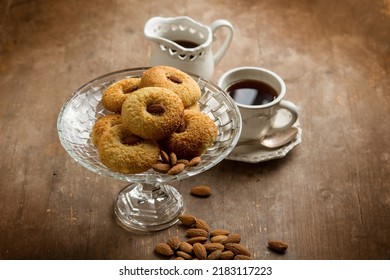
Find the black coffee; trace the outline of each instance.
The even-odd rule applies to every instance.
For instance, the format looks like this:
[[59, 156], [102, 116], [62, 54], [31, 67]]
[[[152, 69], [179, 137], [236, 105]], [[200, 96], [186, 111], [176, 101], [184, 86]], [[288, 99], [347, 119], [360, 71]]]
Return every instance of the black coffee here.
[[266, 83], [260, 81], [254, 80], [241, 80], [229, 86], [226, 90], [227, 92], [237, 103], [245, 105], [263, 105], [271, 102], [277, 98], [278, 94], [276, 90]]
[[181, 40], [175, 40], [174, 42], [180, 45], [185, 48], [194, 48], [199, 46], [200, 45], [196, 43], [191, 41]]

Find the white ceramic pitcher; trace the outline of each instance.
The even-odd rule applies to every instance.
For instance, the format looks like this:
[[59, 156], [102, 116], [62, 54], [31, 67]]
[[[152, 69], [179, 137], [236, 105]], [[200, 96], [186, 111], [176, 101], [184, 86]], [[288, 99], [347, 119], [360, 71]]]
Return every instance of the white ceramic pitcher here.
[[[230, 45], [233, 35], [233, 29], [232, 25], [229, 21], [222, 19], [216, 20], [209, 26], [204, 25], [186, 16], [167, 18], [159, 17], [153, 17], [146, 22], [144, 29], [144, 34], [146, 38], [154, 42], [151, 53], [150, 60], [150, 66], [165, 65], [171, 66], [201, 76], [206, 79], [211, 79], [214, 72], [215, 67], [225, 54]], [[225, 38], [219, 49], [213, 54], [211, 49], [211, 45], [214, 40], [216, 30], [223, 27], [227, 30]]]

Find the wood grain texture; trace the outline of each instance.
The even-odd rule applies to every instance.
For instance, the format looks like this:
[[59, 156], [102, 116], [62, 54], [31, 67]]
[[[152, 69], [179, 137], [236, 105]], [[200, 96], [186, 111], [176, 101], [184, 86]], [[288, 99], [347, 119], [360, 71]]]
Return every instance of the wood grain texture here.
[[[124, 184], [118, 181], [96, 175], [81, 167], [67, 155], [58, 140], [56, 122], [61, 105], [79, 86], [101, 75], [120, 69], [147, 66], [151, 43], [143, 37], [143, 26], [150, 17], [187, 15], [206, 24], [220, 18], [231, 20], [235, 31], [232, 45], [216, 69], [213, 81], [230, 68], [247, 65], [269, 68], [282, 76], [287, 86], [286, 98], [298, 105], [303, 133], [303, 142], [282, 159], [254, 164], [226, 160], [204, 173], [172, 184], [183, 194], [187, 213], [206, 220], [213, 229], [222, 228], [241, 235], [242, 241], [251, 251], [255, 259], [390, 259], [390, 121], [388, 117], [390, 106], [390, 31], [390, 2], [385, 0], [339, 1], [186, 1], [145, 1], [49, 1], [9, 0], [0, 2], [0, 120], [0, 246], [0, 259], [160, 259], [153, 251], [154, 245], [173, 236], [184, 238], [185, 228], [177, 225], [163, 231], [147, 234], [128, 233], [115, 223], [113, 216], [113, 200]], [[267, 249], [268, 239], [281, 239], [290, 244], [286, 254], [277, 254]], [[212, 186], [213, 195], [203, 200], [190, 195], [190, 189], [196, 185]], [[220, 30], [214, 48], [224, 34]]]

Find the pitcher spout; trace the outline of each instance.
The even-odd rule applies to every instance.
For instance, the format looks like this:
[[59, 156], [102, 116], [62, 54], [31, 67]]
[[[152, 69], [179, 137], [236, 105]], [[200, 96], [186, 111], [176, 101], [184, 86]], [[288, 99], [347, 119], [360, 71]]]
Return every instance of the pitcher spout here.
[[168, 44], [183, 50], [193, 50], [208, 47], [212, 42], [212, 35], [209, 27], [199, 23], [192, 19], [186, 16], [179, 17], [172, 17], [168, 18], [160, 17], [153, 17], [146, 22], [144, 29], [144, 34], [146, 38], [158, 44], [163, 44], [164, 46]]

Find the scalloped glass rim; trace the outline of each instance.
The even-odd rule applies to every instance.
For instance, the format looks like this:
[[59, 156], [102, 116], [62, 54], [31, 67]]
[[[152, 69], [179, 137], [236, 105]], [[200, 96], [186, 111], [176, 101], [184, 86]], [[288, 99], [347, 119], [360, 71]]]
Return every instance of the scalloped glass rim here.
[[112, 83], [124, 78], [140, 76], [150, 67], [141, 67], [139, 68], [125, 69], [106, 74], [90, 81], [78, 88], [65, 102], [60, 111], [57, 122], [57, 128], [60, 142], [69, 155], [78, 163], [91, 171], [101, 175], [110, 177], [127, 182], [140, 183], [150, 183], [165, 182], [184, 179], [205, 171], [214, 166], [228, 156], [238, 142], [241, 131], [242, 123], [241, 116], [238, 108], [232, 98], [216, 85], [194, 74], [190, 74], [198, 83], [202, 91], [202, 95], [199, 103], [201, 110], [209, 116], [217, 126], [219, 131], [217, 139], [213, 146], [208, 149], [202, 156], [202, 162], [196, 166], [188, 168], [178, 175], [170, 175], [159, 173], [151, 169], [143, 173], [135, 174], [124, 174], [112, 171], [100, 162], [96, 147], [92, 143], [90, 137], [90, 133], [97, 118], [111, 113], [104, 109], [100, 102], [102, 94], [107, 87]]

